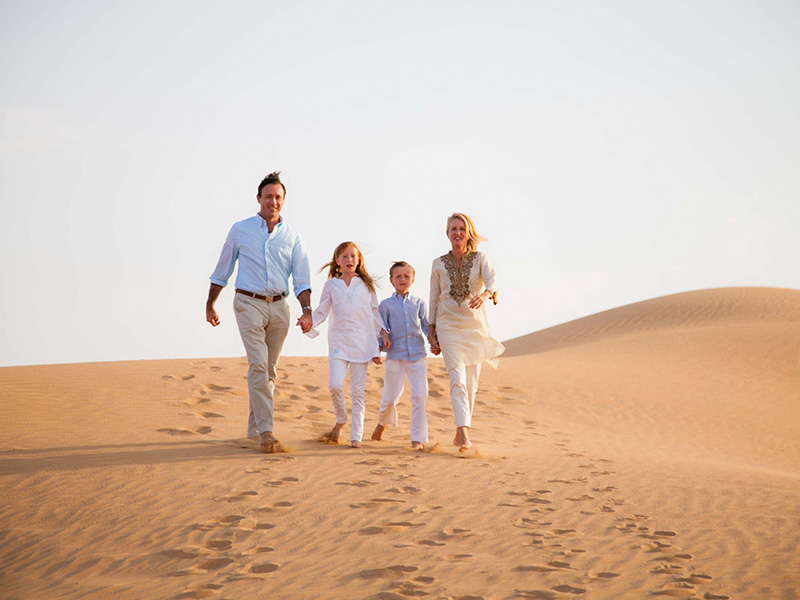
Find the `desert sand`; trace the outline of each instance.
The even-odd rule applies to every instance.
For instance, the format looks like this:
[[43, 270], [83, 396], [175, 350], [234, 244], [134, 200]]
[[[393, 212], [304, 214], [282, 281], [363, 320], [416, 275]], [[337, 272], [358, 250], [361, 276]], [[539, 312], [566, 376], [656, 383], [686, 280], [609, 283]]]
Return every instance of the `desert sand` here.
[[[429, 361], [431, 442], [423, 453], [409, 449], [407, 396], [400, 402], [401, 425], [360, 450], [320, 444], [316, 439], [333, 424], [325, 358], [282, 358], [279, 373], [275, 431], [288, 452], [266, 455], [244, 436], [248, 409], [244, 359], [168, 360], [0, 368], [0, 541], [0, 598], [239, 599], [260, 598], [603, 599], [666, 597], [686, 598], [791, 599], [800, 596], [800, 290], [731, 287], [684, 293], [633, 304], [511, 340], [497, 372], [485, 366], [471, 434], [476, 448], [464, 454], [452, 445], [453, 427], [443, 362], [434, 358]], [[383, 368], [372, 364], [368, 381], [366, 431], [375, 425]]]

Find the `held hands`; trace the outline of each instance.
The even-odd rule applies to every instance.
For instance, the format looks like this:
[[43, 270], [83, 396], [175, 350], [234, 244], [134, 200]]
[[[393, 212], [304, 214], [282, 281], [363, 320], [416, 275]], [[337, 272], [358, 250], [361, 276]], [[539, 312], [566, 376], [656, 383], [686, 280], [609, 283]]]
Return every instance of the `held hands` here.
[[313, 323], [311, 313], [307, 312], [303, 312], [303, 313], [298, 319], [296, 325], [301, 328], [302, 333], [306, 333], [312, 329]]
[[432, 355], [438, 355], [442, 352], [438, 342], [438, 338], [434, 332], [433, 334], [429, 336], [429, 341]]
[[[381, 344], [383, 349], [387, 350], [391, 348], [392, 344], [388, 334], [383, 328], [380, 333], [381, 339]], [[379, 362], [375, 364], [380, 364]]]
[[376, 356], [371, 359], [374, 364], [379, 365], [380, 365], [382, 361], [380, 356]]

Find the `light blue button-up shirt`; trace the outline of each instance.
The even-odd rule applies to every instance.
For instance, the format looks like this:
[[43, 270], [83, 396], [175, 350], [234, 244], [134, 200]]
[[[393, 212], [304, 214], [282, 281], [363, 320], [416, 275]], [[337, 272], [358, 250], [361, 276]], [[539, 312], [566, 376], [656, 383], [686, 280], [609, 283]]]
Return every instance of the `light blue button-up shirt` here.
[[396, 293], [379, 304], [379, 311], [385, 328], [388, 333], [392, 344], [386, 355], [387, 360], [406, 360], [413, 361], [425, 357], [427, 353], [424, 336], [428, 335], [429, 327], [425, 302], [421, 299], [408, 294], [404, 297]]
[[210, 278], [212, 283], [225, 287], [233, 272], [235, 264], [238, 259], [238, 267], [235, 284], [236, 288], [269, 296], [289, 294], [289, 276], [291, 275], [295, 297], [305, 290], [310, 290], [310, 271], [308, 258], [305, 247], [299, 234], [281, 219], [270, 234], [265, 220], [258, 214], [233, 225], [222, 249], [218, 263]]

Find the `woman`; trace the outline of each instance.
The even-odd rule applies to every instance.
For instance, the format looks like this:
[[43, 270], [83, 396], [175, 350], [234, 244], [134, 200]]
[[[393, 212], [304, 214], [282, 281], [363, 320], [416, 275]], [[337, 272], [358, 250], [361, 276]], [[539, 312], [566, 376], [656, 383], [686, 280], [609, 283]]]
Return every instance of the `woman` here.
[[503, 345], [489, 335], [485, 306], [489, 300], [496, 304], [497, 295], [495, 272], [485, 255], [477, 250], [478, 243], [485, 240], [477, 232], [473, 221], [464, 213], [455, 213], [447, 219], [447, 236], [452, 246], [451, 251], [433, 261], [431, 278], [429, 315], [429, 339], [433, 354], [442, 353], [450, 380], [450, 394], [456, 427], [454, 442], [463, 451], [471, 447], [469, 432], [482, 361], [486, 361], [496, 368], [496, 359], [504, 350]]

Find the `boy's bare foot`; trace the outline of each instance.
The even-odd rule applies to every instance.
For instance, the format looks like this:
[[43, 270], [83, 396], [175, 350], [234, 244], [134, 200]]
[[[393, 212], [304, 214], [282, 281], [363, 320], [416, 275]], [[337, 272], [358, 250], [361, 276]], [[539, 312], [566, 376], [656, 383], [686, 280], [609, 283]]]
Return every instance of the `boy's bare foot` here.
[[422, 442], [412, 441], [411, 446], [412, 449], [417, 450], [424, 450], [425, 446]]
[[462, 431], [463, 428], [457, 428], [453, 441], [453, 445], [456, 446], [461, 446], [463, 442]]
[[351, 440], [351, 448], [355, 448], [359, 449], [362, 448], [362, 444], [361, 441], [357, 440]]
[[378, 424], [374, 430], [370, 438], [374, 441], [381, 441], [382, 439], [382, 435], [385, 430], [386, 427], [382, 425]]

